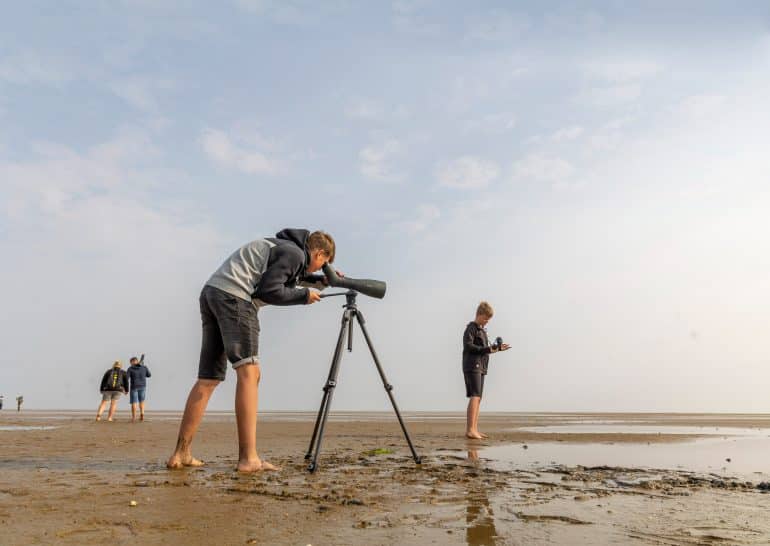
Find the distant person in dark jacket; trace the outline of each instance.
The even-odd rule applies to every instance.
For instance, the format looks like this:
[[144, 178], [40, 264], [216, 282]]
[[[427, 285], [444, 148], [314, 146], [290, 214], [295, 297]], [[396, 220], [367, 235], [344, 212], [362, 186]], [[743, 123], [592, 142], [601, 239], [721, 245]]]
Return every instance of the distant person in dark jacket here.
[[20, 410], [24, 400], [23, 396], [17, 396], [16, 400], [17, 404], [17, 412], [20, 412]]
[[[192, 456], [191, 444], [214, 389], [226, 378], [227, 362], [231, 363], [237, 377], [235, 408], [239, 448], [237, 471], [252, 472], [278, 469], [258, 456], [256, 442], [258, 388], [261, 375], [261, 363], [258, 355], [260, 327], [258, 317], [258, 307], [269, 304], [284, 306], [310, 304], [320, 301], [320, 293], [305, 287], [299, 288], [297, 283], [321, 283], [320, 279], [307, 275], [318, 271], [327, 263], [333, 263], [335, 256], [335, 243], [331, 236], [321, 231], [312, 232], [302, 229], [284, 229], [271, 238], [261, 238], [245, 244], [228, 257], [206, 282], [199, 299], [202, 324], [202, 340], [197, 381], [190, 391], [180, 426], [176, 448], [167, 462], [167, 468], [174, 469], [204, 464]], [[324, 288], [323, 284], [314, 284], [318, 288]]]
[[137, 406], [139, 406], [140, 412], [140, 420], [143, 421], [145, 413], [146, 384], [146, 379], [152, 376], [150, 371], [144, 363], [144, 354], [142, 354], [140, 360], [133, 356], [130, 360], [130, 365], [127, 371], [130, 387], [131, 421], [135, 423]]
[[100, 386], [100, 392], [103, 396], [97, 412], [96, 421], [100, 421], [107, 402], [111, 402], [108, 415], [108, 421], [113, 421], [113, 417], [117, 406], [117, 402], [122, 394], [127, 393], [129, 389], [128, 377], [126, 373], [122, 368], [121, 361], [115, 361], [112, 367], [104, 373]]
[[492, 307], [488, 302], [482, 301], [477, 308], [475, 320], [467, 324], [463, 337], [463, 354], [462, 363], [466, 389], [466, 395], [469, 399], [467, 410], [466, 437], [470, 439], [483, 439], [488, 436], [478, 431], [478, 420], [480, 409], [480, 403], [483, 391], [484, 381], [488, 368], [489, 354], [511, 348], [508, 344], [496, 345], [490, 345], [485, 327], [494, 314]]

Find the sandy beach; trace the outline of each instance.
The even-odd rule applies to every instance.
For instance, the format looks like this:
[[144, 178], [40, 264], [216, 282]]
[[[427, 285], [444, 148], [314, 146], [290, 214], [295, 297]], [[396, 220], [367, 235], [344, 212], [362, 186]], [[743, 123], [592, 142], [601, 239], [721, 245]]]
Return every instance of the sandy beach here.
[[281, 472], [243, 475], [234, 472], [236, 449], [234, 416], [214, 413], [204, 420], [194, 452], [208, 464], [198, 469], [169, 472], [163, 465], [174, 444], [179, 414], [150, 413], [147, 422], [131, 424], [123, 411], [114, 423], [93, 422], [90, 413], [3, 411], [0, 417], [0, 545], [51, 544], [316, 544], [770, 544], [769, 464], [762, 467], [762, 455], [770, 444], [770, 416], [736, 415], [628, 415], [518, 414], [482, 415], [481, 424], [490, 440], [465, 441], [462, 414], [410, 414], [406, 421], [424, 464], [414, 464], [393, 414], [332, 414], [316, 474], [307, 474], [304, 457], [315, 415], [304, 413], [265, 414], [258, 428], [259, 448], [265, 458], [282, 466]]

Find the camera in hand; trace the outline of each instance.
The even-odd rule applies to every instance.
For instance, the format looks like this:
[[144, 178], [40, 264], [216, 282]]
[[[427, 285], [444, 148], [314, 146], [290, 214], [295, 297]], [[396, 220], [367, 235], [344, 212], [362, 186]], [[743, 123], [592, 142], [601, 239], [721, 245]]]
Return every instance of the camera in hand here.
[[503, 338], [498, 336], [495, 341], [495, 346], [497, 350], [500, 350], [502, 348], [503, 342]]

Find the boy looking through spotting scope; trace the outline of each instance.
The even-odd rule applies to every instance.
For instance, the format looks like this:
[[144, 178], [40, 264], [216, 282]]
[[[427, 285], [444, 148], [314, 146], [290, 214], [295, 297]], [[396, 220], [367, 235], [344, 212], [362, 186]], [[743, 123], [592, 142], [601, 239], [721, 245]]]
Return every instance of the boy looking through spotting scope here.
[[466, 391], [466, 395], [469, 399], [467, 410], [466, 437], [470, 439], [483, 439], [488, 437], [478, 430], [478, 420], [485, 376], [488, 370], [489, 353], [508, 350], [510, 346], [502, 342], [500, 337], [493, 346], [489, 344], [485, 327], [494, 314], [492, 307], [488, 302], [482, 301], [477, 308], [475, 320], [467, 324], [463, 337], [463, 355], [462, 362]]
[[[264, 305], [293, 305], [310, 304], [320, 301], [320, 294], [307, 287], [322, 289], [326, 286], [325, 277], [308, 275], [320, 270], [327, 262], [332, 263], [335, 257], [335, 243], [330, 235], [321, 231], [310, 232], [303, 229], [284, 229], [271, 238], [256, 239], [239, 248], [216, 270], [203, 287], [199, 300], [202, 323], [202, 340], [197, 381], [190, 391], [180, 426], [177, 445], [166, 466], [171, 469], [203, 465], [201, 461], [192, 456], [191, 445], [213, 391], [224, 380], [229, 359], [237, 377], [235, 407], [239, 447], [238, 472], [254, 472], [264, 470], [278, 470], [275, 466], [259, 458], [256, 447], [258, 392], [261, 370], [258, 352], [259, 331], [258, 308]], [[297, 287], [298, 282], [306, 287]]]

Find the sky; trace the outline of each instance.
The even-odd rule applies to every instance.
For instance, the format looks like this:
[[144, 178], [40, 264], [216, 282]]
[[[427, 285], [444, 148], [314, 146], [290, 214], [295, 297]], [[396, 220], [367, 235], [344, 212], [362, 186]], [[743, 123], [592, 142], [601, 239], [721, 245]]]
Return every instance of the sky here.
[[[16, 2], [4, 6], [0, 26], [0, 392], [8, 402], [23, 393], [27, 409], [97, 408], [100, 377], [113, 361], [144, 353], [150, 370], [148, 409], [180, 409], [195, 378], [200, 344], [199, 292], [208, 277], [239, 245], [292, 226], [327, 230], [337, 240], [337, 268], [349, 275], [388, 281], [386, 299], [359, 298], [359, 306], [399, 406], [405, 411], [463, 411], [466, 403], [461, 368], [461, 334], [482, 299], [496, 308], [489, 336], [502, 336], [513, 348], [491, 358], [481, 411], [593, 411], [770, 412], [770, 337], [767, 333], [770, 304], [770, 6], [765, 2], [527, 2], [231, 0], [220, 3], [128, 0], [112, 2]], [[262, 410], [315, 410], [319, 405], [342, 315], [341, 300], [333, 298], [312, 306], [261, 309]], [[389, 403], [359, 331], [352, 352], [343, 358], [333, 410], [389, 410]], [[232, 409], [235, 379], [232, 371], [211, 400], [210, 409]]]

